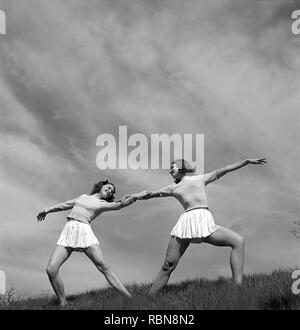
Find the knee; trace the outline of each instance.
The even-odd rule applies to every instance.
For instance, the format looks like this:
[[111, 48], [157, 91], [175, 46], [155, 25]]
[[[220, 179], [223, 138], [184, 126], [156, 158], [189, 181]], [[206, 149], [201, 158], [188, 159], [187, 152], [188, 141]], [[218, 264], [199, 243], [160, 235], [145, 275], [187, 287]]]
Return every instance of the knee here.
[[171, 261], [167, 259], [164, 262], [163, 267], [162, 265], [162, 270], [166, 272], [172, 272], [176, 267], [178, 262], [174, 261]]
[[48, 265], [46, 269], [46, 272], [49, 277], [54, 277], [56, 276], [58, 272], [58, 268], [50, 265]]
[[111, 270], [109, 269], [111, 269], [109, 265], [105, 263], [99, 263], [98, 262], [97, 267], [102, 273], [106, 273], [107, 272]]
[[236, 238], [235, 247], [241, 248], [244, 248], [245, 246], [245, 239], [241, 236], [240, 235]]

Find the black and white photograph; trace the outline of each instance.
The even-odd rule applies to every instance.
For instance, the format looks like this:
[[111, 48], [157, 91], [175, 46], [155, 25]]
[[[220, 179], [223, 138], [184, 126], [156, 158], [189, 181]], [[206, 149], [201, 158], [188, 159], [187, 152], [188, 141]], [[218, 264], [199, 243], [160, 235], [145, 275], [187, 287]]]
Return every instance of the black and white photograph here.
[[299, 213], [300, 169], [300, 0], [0, 0], [0, 190], [1, 208], [0, 231], [0, 310], [102, 310], [99, 324], [136, 327], [146, 325], [192, 325], [199, 328], [199, 312], [206, 310], [300, 310], [300, 217]]

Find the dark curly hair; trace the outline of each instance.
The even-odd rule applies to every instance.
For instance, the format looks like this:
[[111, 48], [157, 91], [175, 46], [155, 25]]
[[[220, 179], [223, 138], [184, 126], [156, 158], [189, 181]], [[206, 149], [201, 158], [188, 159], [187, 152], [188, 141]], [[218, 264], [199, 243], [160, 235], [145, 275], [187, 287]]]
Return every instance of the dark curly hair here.
[[94, 184], [92, 191], [91, 190], [90, 195], [97, 194], [95, 193], [100, 193], [103, 186], [107, 184], [109, 184], [113, 186], [114, 187], [114, 191], [112, 196], [106, 199], [104, 199], [108, 202], [113, 202], [115, 198], [114, 195], [116, 193], [116, 189], [115, 185], [107, 180], [103, 180], [105, 181], [100, 181]]

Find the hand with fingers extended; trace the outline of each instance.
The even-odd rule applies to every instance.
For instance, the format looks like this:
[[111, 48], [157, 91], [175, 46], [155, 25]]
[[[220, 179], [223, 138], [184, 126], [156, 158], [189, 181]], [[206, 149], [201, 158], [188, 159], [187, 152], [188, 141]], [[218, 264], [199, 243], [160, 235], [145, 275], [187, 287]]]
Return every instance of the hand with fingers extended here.
[[48, 213], [44, 210], [40, 212], [39, 212], [37, 216], [37, 221], [39, 222], [44, 220], [47, 214]]
[[266, 165], [267, 163], [267, 162], [266, 158], [260, 158], [256, 159], [247, 159], [248, 163], [251, 164]]

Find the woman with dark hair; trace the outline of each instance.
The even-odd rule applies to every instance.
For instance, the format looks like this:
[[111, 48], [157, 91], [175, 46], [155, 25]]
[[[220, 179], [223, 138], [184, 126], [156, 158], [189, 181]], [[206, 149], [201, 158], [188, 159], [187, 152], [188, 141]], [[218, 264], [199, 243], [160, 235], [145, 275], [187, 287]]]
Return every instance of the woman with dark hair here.
[[142, 198], [146, 192], [139, 193], [125, 196], [120, 200], [114, 202], [114, 195], [116, 191], [115, 185], [107, 181], [101, 181], [95, 184], [90, 194], [84, 194], [75, 199], [46, 208], [37, 215], [37, 221], [43, 221], [48, 213], [56, 212], [71, 209], [70, 213], [67, 217], [67, 222], [62, 231], [55, 247], [50, 257], [47, 268], [47, 273], [51, 284], [57, 296], [58, 300], [59, 306], [63, 306], [67, 304], [63, 282], [59, 274], [59, 270], [62, 265], [70, 256], [73, 251], [83, 252], [88, 256], [98, 269], [105, 277], [109, 284], [113, 286], [119, 293], [130, 298], [131, 296], [116, 275], [105, 261], [98, 241], [91, 228], [90, 223], [98, 216], [102, 213], [107, 211], [118, 210], [130, 205], [138, 199], [136, 198]]
[[236, 284], [242, 284], [244, 260], [244, 240], [242, 236], [227, 228], [215, 224], [213, 216], [209, 210], [206, 193], [205, 189], [206, 185], [218, 179], [227, 173], [234, 171], [249, 164], [254, 164], [263, 165], [267, 163], [266, 158], [249, 159], [229, 165], [223, 168], [201, 175], [195, 173], [195, 168], [190, 165], [188, 161], [181, 159], [172, 162], [171, 166], [170, 173], [174, 180], [174, 183], [164, 188], [148, 193], [139, 199], [146, 199], [158, 197], [175, 197], [182, 205], [185, 211], [182, 214], [170, 234], [170, 238], [164, 263], [155, 280], [149, 292], [154, 295], [167, 284], [171, 274], [175, 269], [180, 259], [188, 247], [190, 243], [200, 243], [205, 242], [217, 246], [228, 246], [232, 248], [230, 259], [230, 263], [233, 279]]

